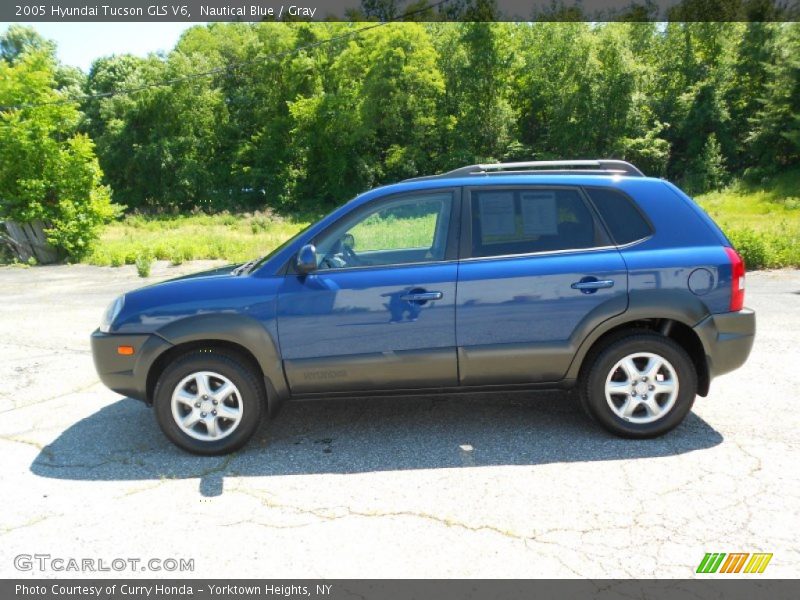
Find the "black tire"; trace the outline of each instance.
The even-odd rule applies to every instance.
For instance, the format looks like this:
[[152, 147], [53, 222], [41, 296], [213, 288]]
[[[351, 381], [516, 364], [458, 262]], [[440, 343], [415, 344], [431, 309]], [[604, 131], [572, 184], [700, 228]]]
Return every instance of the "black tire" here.
[[[637, 333], [613, 340], [598, 351], [591, 354], [581, 376], [580, 386], [581, 402], [587, 413], [611, 433], [626, 438], [652, 438], [665, 434], [680, 424], [692, 408], [697, 392], [697, 374], [692, 360], [683, 348], [673, 340], [656, 334]], [[650, 353], [666, 359], [673, 369], [678, 382], [678, 391], [671, 408], [652, 422], [632, 422], [621, 417], [612, 409], [606, 397], [606, 383], [612, 370], [623, 358], [638, 353]], [[645, 419], [644, 408], [637, 408], [638, 414], [630, 415], [633, 419]], [[663, 395], [659, 395], [659, 401], [666, 405]], [[611, 393], [614, 403], [618, 402], [617, 397]]]
[[[161, 429], [170, 441], [179, 447], [194, 454], [210, 456], [230, 453], [242, 447], [252, 436], [260, 424], [266, 401], [266, 392], [255, 368], [250, 361], [234, 353], [211, 349], [206, 350], [200, 349], [184, 354], [167, 366], [159, 378], [154, 393], [154, 407], [156, 418]], [[182, 430], [176, 422], [172, 412], [172, 395], [179, 383], [189, 376], [202, 371], [209, 371], [222, 375], [235, 385], [238, 391], [237, 405], [241, 410], [241, 419], [233, 430], [220, 439], [211, 441], [195, 439]]]

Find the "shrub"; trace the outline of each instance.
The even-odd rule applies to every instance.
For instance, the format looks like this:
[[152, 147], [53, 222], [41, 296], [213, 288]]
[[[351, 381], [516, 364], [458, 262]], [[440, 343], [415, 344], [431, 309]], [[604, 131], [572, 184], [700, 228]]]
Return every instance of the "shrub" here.
[[800, 234], [797, 229], [791, 229], [784, 221], [781, 225], [781, 233], [771, 233], [768, 239], [770, 250], [770, 260], [767, 265], [769, 267], [795, 267], [800, 266]]
[[747, 269], [753, 270], [763, 268], [770, 265], [770, 250], [767, 243], [765, 234], [756, 232], [750, 229], [732, 230], [727, 234], [737, 251], [744, 259]]
[[138, 255], [135, 262], [138, 275], [143, 278], [149, 277], [153, 260], [149, 254], [145, 253]]
[[796, 210], [800, 209], [800, 197], [789, 196], [783, 199], [782, 201], [785, 208], [791, 210]]
[[220, 222], [225, 226], [231, 227], [237, 225], [239, 220], [236, 215], [224, 213], [220, 217]]
[[117, 252], [111, 252], [109, 262], [112, 267], [120, 267], [125, 264], [125, 257], [123, 253]]
[[80, 114], [74, 105], [46, 101], [58, 99], [54, 57], [45, 52], [25, 52], [13, 65], [0, 60], [0, 102], [14, 103], [16, 98], [34, 98], [43, 105], [31, 108], [4, 113], [0, 123], [0, 210], [4, 218], [21, 223], [43, 222], [48, 242], [57, 249], [62, 258], [78, 260], [88, 255], [98, 236], [100, 226], [117, 215], [120, 207], [111, 204], [109, 188], [101, 184], [102, 176], [91, 138], [76, 132]]
[[169, 261], [172, 266], [177, 266], [183, 263], [185, 259], [184, 251], [179, 249], [173, 249], [170, 253]]
[[266, 217], [258, 216], [251, 219], [251, 229], [253, 234], [258, 234], [267, 231], [269, 227], [269, 221]]

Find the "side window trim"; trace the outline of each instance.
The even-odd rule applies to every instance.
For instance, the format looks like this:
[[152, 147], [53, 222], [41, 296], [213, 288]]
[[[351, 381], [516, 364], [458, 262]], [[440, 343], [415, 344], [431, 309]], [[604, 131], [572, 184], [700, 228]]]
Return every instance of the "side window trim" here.
[[[521, 184], [507, 184], [492, 186], [465, 186], [462, 196], [461, 239], [459, 256], [461, 260], [488, 260], [500, 258], [507, 258], [580, 252], [590, 252], [600, 250], [605, 250], [616, 247], [599, 216], [594, 206], [581, 186], [571, 185]], [[581, 199], [591, 215], [595, 229], [599, 238], [597, 245], [586, 248], [578, 248], [528, 252], [524, 253], [483, 256], [473, 256], [472, 231], [472, 203], [473, 193], [478, 192], [510, 190], [517, 191], [526, 189], [539, 190], [568, 190], [576, 192]]]
[[[361, 265], [328, 270], [324, 272], [345, 272], [355, 270], [381, 269], [430, 264], [439, 264], [456, 261], [459, 253], [458, 245], [462, 210], [462, 187], [435, 187], [411, 191], [397, 192], [374, 198], [353, 210], [346, 213], [305, 243], [316, 244], [317, 240], [338, 226], [345, 219], [356, 217], [364, 213], [372, 212], [382, 204], [392, 202], [400, 198], [410, 198], [438, 193], [451, 193], [451, 202], [447, 239], [445, 243], [445, 257], [441, 260], [433, 260], [409, 263], [401, 263], [381, 265]], [[295, 268], [296, 252], [282, 269], [282, 274], [293, 276], [298, 274]]]

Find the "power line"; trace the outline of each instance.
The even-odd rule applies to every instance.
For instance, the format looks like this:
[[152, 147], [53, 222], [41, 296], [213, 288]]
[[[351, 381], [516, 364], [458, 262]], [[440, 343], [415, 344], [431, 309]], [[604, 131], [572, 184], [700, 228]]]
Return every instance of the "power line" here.
[[424, 12], [429, 12], [452, 0], [439, 0], [439, 1], [421, 8], [387, 20], [379, 22], [323, 40], [242, 62], [228, 65], [171, 79], [139, 86], [92, 94], [84, 95], [38, 103], [0, 106], [0, 111], [20, 110], [48, 106], [82, 102], [110, 97], [135, 93], [149, 89], [169, 86], [184, 82], [229, 72], [247, 66], [272, 60], [277, 60], [303, 51], [310, 50], [346, 39], [358, 36], [366, 31], [378, 28]]

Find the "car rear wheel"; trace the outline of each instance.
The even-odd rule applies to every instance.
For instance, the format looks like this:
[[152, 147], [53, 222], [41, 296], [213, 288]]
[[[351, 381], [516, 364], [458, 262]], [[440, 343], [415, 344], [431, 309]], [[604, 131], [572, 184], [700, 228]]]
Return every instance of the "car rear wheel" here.
[[154, 394], [154, 406], [157, 420], [163, 432], [176, 445], [192, 453], [204, 455], [217, 455], [229, 453], [243, 446], [254, 433], [260, 422], [265, 401], [264, 388], [253, 369], [247, 361], [236, 355], [214, 350], [197, 350], [182, 356], [166, 368], [159, 378]]
[[676, 427], [691, 409], [697, 392], [697, 375], [691, 359], [683, 348], [671, 339], [653, 334], [638, 334], [617, 339], [591, 357], [581, 383], [581, 400], [587, 412], [609, 431], [623, 437], [646, 438], [659, 436]]

